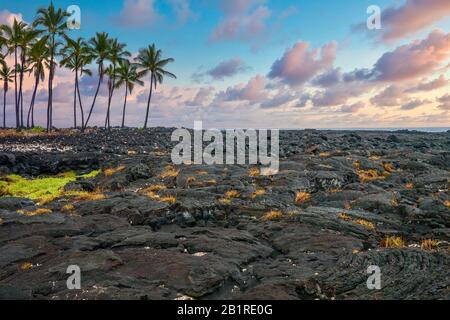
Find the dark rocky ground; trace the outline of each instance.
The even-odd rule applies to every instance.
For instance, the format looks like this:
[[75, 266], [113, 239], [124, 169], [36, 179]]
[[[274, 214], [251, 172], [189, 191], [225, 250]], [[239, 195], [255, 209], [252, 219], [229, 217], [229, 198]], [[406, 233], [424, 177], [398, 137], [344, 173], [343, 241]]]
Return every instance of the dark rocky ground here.
[[[84, 135], [55, 134], [49, 137], [0, 137], [0, 171], [4, 174], [16, 173], [24, 176], [53, 175], [70, 170], [85, 173], [95, 169], [120, 168], [117, 172], [103, 173], [94, 179], [72, 183], [66, 189], [102, 193], [105, 199], [77, 201], [61, 198], [45, 205], [52, 213], [29, 217], [19, 213], [18, 209], [33, 210], [37, 205], [26, 199], [0, 197], [0, 298], [27, 299], [355, 299], [449, 299], [450, 185], [450, 133], [430, 134], [414, 132], [340, 132], [298, 131], [281, 133], [281, 172], [273, 177], [255, 176], [247, 166], [186, 166], [170, 169], [170, 129], [153, 129], [147, 132], [138, 130], [116, 131], [93, 131]], [[82, 291], [69, 291], [66, 287], [66, 267], [78, 264], [82, 271]], [[380, 266], [382, 273], [382, 290], [367, 290], [367, 269], [371, 265]], [[383, 248], [382, 243], [387, 236], [398, 236], [406, 242], [404, 248]], [[263, 219], [268, 211], [279, 211], [283, 216], [270, 220]], [[421, 248], [424, 239], [435, 239], [433, 248]], [[361, 180], [365, 173], [375, 175], [375, 179]], [[296, 199], [299, 190], [311, 195]], [[372, 223], [372, 227], [358, 223], [359, 220]], [[150, 187], [163, 184], [167, 189]], [[67, 204], [75, 206], [67, 211]]]

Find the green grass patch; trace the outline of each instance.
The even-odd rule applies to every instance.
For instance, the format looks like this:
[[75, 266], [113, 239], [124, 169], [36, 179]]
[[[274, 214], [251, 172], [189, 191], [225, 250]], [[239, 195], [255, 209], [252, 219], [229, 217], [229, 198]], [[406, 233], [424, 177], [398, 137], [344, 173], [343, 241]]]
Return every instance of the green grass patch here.
[[52, 201], [62, 195], [65, 185], [69, 183], [77, 180], [77, 178], [87, 179], [96, 177], [101, 172], [96, 170], [84, 175], [77, 176], [75, 172], [69, 172], [50, 177], [41, 177], [34, 179], [27, 179], [17, 175], [10, 175], [5, 177], [0, 180], [0, 196], [7, 196], [24, 197], [36, 201], [41, 205]]

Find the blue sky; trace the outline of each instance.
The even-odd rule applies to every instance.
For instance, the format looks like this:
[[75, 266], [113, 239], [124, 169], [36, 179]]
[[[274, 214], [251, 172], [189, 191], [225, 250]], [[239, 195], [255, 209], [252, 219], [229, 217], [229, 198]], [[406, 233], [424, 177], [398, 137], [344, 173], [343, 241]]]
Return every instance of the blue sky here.
[[[176, 59], [169, 69], [177, 74], [178, 80], [168, 80], [166, 91], [160, 103], [166, 103], [169, 109], [172, 104], [179, 106], [179, 100], [173, 100], [176, 94], [195, 95], [195, 91], [212, 87], [209, 104], [195, 106], [188, 102], [187, 113], [195, 113], [219, 125], [221, 121], [213, 121], [223, 113], [236, 114], [227, 121], [226, 125], [246, 126], [237, 120], [244, 114], [255, 115], [249, 125], [265, 126], [268, 118], [276, 116], [283, 125], [287, 119], [297, 119], [284, 125], [291, 127], [311, 127], [350, 126], [349, 122], [333, 123], [333, 114], [338, 109], [366, 111], [365, 117], [359, 117], [356, 126], [370, 126], [369, 115], [386, 114], [385, 106], [373, 106], [373, 97], [397, 82], [383, 78], [383, 84], [370, 85], [361, 81], [353, 84], [336, 83], [329, 87], [313, 87], [314, 78], [337, 69], [343, 74], [356, 70], [372, 69], [384, 54], [416, 40], [425, 40], [434, 29], [443, 29], [444, 34], [450, 30], [450, 5], [448, 0], [377, 0], [376, 3], [387, 17], [383, 30], [377, 30], [370, 35], [365, 31], [355, 31], [355, 26], [366, 23], [368, 6], [374, 4], [373, 0], [318, 1], [300, 0], [114, 0], [109, 1], [67, 0], [54, 0], [55, 6], [65, 8], [74, 4], [80, 7], [82, 16], [81, 29], [69, 32], [71, 36], [89, 38], [99, 31], [105, 31], [127, 44], [129, 51], [135, 53], [142, 47], [154, 42], [162, 49], [165, 55]], [[389, 108], [390, 118], [381, 118], [375, 126], [396, 126], [412, 115], [418, 115], [418, 108], [408, 109], [415, 105], [421, 105], [420, 121], [412, 122], [411, 126], [424, 126], [441, 125], [447, 118], [437, 111], [437, 105], [425, 107], [425, 102], [437, 101], [445, 91], [443, 85], [432, 98], [427, 94], [399, 98], [397, 109]], [[299, 64], [308, 61], [308, 52], [318, 51], [315, 60], [319, 59], [324, 47], [333, 43], [336, 47], [331, 60], [306, 71], [300, 66], [292, 66], [295, 72], [306, 72], [310, 76], [294, 82], [279, 70], [272, 72], [273, 77], [268, 76], [278, 59], [287, 65], [289, 51], [300, 55]], [[327, 109], [309, 103], [302, 113], [311, 116], [307, 123], [301, 121], [297, 107], [306, 95], [317, 96], [311, 102], [322, 100], [319, 96], [345, 91], [347, 95], [349, 86], [360, 86], [361, 90], [344, 99], [339, 99]], [[4, 11], [22, 15], [24, 20], [29, 22], [34, 19], [36, 8], [48, 5], [48, 1], [7, 0]], [[442, 59], [425, 73], [419, 73], [400, 79], [408, 86], [435, 79], [440, 76], [449, 77], [448, 69], [442, 70], [448, 60]], [[264, 103], [244, 90], [253, 85], [266, 91], [258, 94], [274, 101], [289, 101], [269, 109], [261, 107]], [[219, 71], [234, 60], [239, 68], [222, 77], [212, 78], [208, 73], [215, 68]], [[411, 20], [411, 25], [404, 19], [411, 19], [411, 14], [427, 14], [427, 10], [437, 18], [430, 18], [421, 26]], [[226, 28], [220, 36], [213, 38], [219, 28], [227, 22], [238, 26], [238, 31], [230, 35]], [[381, 41], [376, 38], [391, 31], [401, 33], [390, 41]], [[167, 124], [180, 125], [183, 121], [176, 122], [172, 114], [172, 120], [167, 119]], [[300, 43], [308, 43], [308, 51], [304, 53], [302, 45], [294, 47]], [[202, 81], [195, 81], [195, 75], [202, 75]], [[166, 117], [168, 111], [160, 111], [159, 116]], [[282, 95], [295, 96], [296, 100], [290, 100]], [[362, 101], [365, 105], [364, 109], [356, 106]], [[402, 115], [398, 109], [410, 112]], [[133, 14], [126, 14], [139, 7]], [[352, 117], [358, 116], [352, 112]]]

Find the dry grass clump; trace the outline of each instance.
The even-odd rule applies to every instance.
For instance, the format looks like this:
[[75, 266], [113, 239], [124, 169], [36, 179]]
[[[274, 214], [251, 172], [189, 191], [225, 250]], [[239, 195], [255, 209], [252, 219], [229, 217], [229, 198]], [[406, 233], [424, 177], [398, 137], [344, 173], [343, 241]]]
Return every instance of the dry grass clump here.
[[388, 236], [384, 238], [381, 243], [381, 247], [386, 248], [402, 248], [406, 247], [406, 243], [405, 242], [401, 237], [393, 236]]
[[103, 171], [105, 172], [103, 172], [106, 177], [108, 177], [112, 176], [117, 173], [120, 172], [124, 171], [127, 168], [123, 165], [121, 165], [115, 168], [108, 168]]
[[220, 204], [221, 203], [223, 205], [230, 205], [231, 203], [231, 199], [226, 198], [222, 198], [218, 200]]
[[413, 190], [414, 188], [414, 184], [412, 183], [407, 183], [405, 186], [406, 189], [409, 190]]
[[97, 192], [96, 192], [74, 191], [76, 192], [69, 192], [65, 194], [65, 195], [69, 197], [73, 197], [73, 201], [79, 202], [84, 201], [94, 201], [103, 200], [107, 198], [104, 194]]
[[351, 222], [358, 225], [362, 226], [368, 230], [373, 231], [375, 230], [375, 224], [367, 220], [363, 219], [353, 219], [350, 215], [343, 213], [342, 213], [338, 215], [338, 217], [339, 219], [347, 222]]
[[353, 221], [354, 223], [362, 226], [368, 230], [372, 230], [371, 231], [375, 230], [375, 226], [372, 222], [362, 219], [358, 219]]
[[232, 199], [234, 198], [238, 198], [240, 197], [240, 193], [238, 191], [234, 190], [230, 190], [225, 193], [226, 198]]
[[148, 187], [143, 190], [145, 192], [158, 192], [164, 190], [168, 189], [167, 188], [165, 185], [161, 184], [155, 184], [157, 185], [152, 185]]
[[19, 210], [17, 212], [23, 215], [30, 217], [39, 215], [43, 215], [52, 213], [52, 210], [43, 208], [40, 208], [33, 211]]
[[273, 221], [281, 219], [283, 216], [282, 212], [281, 211], [277, 211], [273, 210], [274, 211], [270, 211], [263, 216], [262, 219], [264, 221]]
[[352, 204], [350, 202], [346, 201], [344, 204], [344, 208], [347, 210], [352, 210]]
[[259, 168], [252, 168], [248, 171], [248, 175], [251, 177], [256, 177], [260, 176], [261, 172]]
[[133, 150], [128, 150], [127, 154], [130, 156], [132, 156], [137, 155], [137, 151]]
[[160, 196], [159, 201], [162, 202], [170, 204], [175, 204], [177, 202], [177, 198], [173, 196], [170, 196], [166, 197], [161, 197]]
[[304, 204], [305, 203], [311, 200], [312, 197], [310, 193], [300, 191], [296, 193], [295, 203], [298, 205]]
[[257, 190], [251, 194], [251, 198], [254, 199], [258, 198], [257, 197], [265, 195], [268, 192], [264, 189], [259, 189]]
[[27, 263], [23, 263], [20, 265], [20, 269], [23, 271], [27, 271], [30, 270], [34, 267], [32, 263], [26, 262]]
[[344, 213], [340, 213], [338, 216], [338, 218], [344, 221], [350, 221], [353, 219], [350, 216]]
[[444, 200], [444, 205], [448, 208], [450, 208], [450, 200], [446, 200], [445, 202]]
[[330, 152], [323, 152], [319, 154], [319, 157], [324, 158], [328, 158], [332, 155], [331, 154]]
[[75, 210], [75, 206], [71, 204], [66, 204], [68, 205], [64, 205], [62, 209], [63, 212], [69, 212]]
[[209, 174], [208, 171], [204, 170], [198, 170], [193, 172], [197, 175], [207, 175]]
[[179, 176], [180, 170], [177, 169], [170, 165], [168, 166], [166, 166], [164, 170], [160, 175], [160, 178], [162, 179], [175, 178]]
[[370, 170], [358, 170], [357, 173], [361, 182], [364, 183], [373, 181], [378, 180], [384, 180], [386, 177], [386, 175], [382, 174], [379, 173], [378, 170], [372, 169], [368, 169]]
[[382, 164], [385, 171], [386, 172], [390, 174], [391, 173], [395, 172], [395, 168], [393, 164], [392, 163], [384, 162]]
[[329, 193], [333, 194], [342, 192], [342, 189], [340, 188], [336, 188], [328, 190]]
[[422, 240], [421, 245], [421, 249], [426, 251], [430, 251], [438, 249], [438, 244], [440, 243], [436, 240], [430, 239], [424, 239], [426, 240]]

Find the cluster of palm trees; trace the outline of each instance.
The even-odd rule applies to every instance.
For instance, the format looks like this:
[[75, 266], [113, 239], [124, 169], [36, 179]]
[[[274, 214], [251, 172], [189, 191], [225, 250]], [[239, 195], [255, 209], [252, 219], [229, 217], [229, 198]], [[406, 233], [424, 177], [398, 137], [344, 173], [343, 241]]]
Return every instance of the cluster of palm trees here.
[[[153, 90], [163, 82], [164, 77], [177, 78], [174, 74], [164, 68], [175, 59], [162, 57], [162, 52], [153, 44], [140, 50], [133, 63], [129, 60], [131, 56], [130, 52], [126, 51], [126, 45], [111, 37], [106, 32], [98, 33], [88, 41], [81, 38], [73, 39], [67, 35], [67, 26], [66, 21], [68, 14], [61, 9], [56, 9], [52, 3], [49, 7], [38, 9], [35, 21], [30, 25], [15, 19], [12, 25], [0, 25], [0, 80], [3, 84], [3, 127], [6, 128], [6, 97], [12, 83], [14, 84], [14, 98], [16, 129], [32, 128], [36, 125], [34, 116], [36, 97], [39, 85], [48, 77], [47, 131], [51, 131], [53, 127], [53, 93], [55, 72], [58, 65], [74, 72], [73, 105], [73, 126], [82, 130], [88, 127], [103, 82], [107, 77], [108, 95], [108, 102], [104, 125], [108, 130], [111, 126], [111, 104], [116, 89], [125, 87], [122, 121], [122, 127], [125, 126], [127, 100], [136, 85], [144, 86], [142, 79], [150, 74], [150, 89], [147, 106], [144, 129], [148, 126], [149, 113]], [[92, 72], [88, 67], [97, 64], [98, 83], [88, 113], [84, 111], [80, 89], [80, 79], [84, 76], [92, 76]], [[24, 77], [27, 73], [33, 75], [34, 87], [28, 111], [24, 107], [23, 89], [24, 85]], [[6, 61], [8, 55], [13, 61], [13, 65], [9, 67]], [[81, 115], [81, 120], [77, 119], [78, 109]]]

